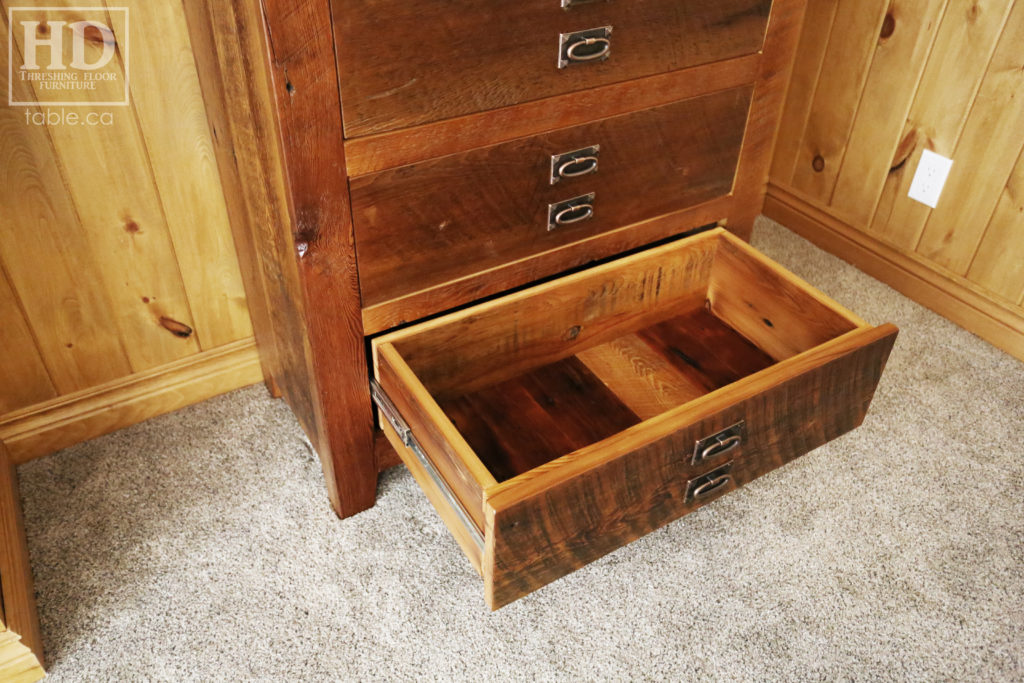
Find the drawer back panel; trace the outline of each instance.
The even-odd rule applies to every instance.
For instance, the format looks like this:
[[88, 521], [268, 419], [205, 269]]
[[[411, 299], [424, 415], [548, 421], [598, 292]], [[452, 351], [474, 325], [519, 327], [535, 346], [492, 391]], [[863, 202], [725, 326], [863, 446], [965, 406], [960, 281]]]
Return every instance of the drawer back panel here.
[[[675, 70], [758, 52], [763, 44], [772, 0], [606, 0], [563, 9], [559, 0], [453, 0], [425, 2], [402, 0], [332, 0], [346, 138], [392, 130]], [[558, 67], [560, 35], [607, 26], [611, 27], [609, 59]]]
[[[750, 101], [751, 87], [743, 87], [563, 130], [351, 179], [352, 203], [364, 307], [373, 305], [614, 229], [690, 207], [731, 192]], [[551, 184], [551, 157], [592, 145], [600, 146], [600, 162], [596, 173]], [[593, 192], [593, 218], [549, 231], [549, 205]]]

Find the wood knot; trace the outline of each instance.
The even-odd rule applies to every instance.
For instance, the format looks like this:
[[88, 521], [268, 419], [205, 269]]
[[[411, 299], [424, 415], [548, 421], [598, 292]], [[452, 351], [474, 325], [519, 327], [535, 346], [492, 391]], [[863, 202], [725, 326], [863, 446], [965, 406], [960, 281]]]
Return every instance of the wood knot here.
[[881, 39], [887, 39], [891, 37], [895, 31], [896, 23], [895, 18], [891, 12], [886, 14], [881, 28], [880, 35]]
[[194, 331], [190, 326], [165, 316], [161, 316], [159, 320], [161, 325], [177, 337], [186, 338], [190, 337]]
[[124, 226], [125, 231], [131, 234], [136, 234], [142, 231], [140, 227], [134, 220], [127, 219]]
[[826, 163], [824, 158], [820, 154], [815, 156], [812, 162], [812, 167], [814, 171], [818, 173], [822, 172], [825, 168]]
[[581, 326], [575, 325], [568, 329], [563, 337], [563, 341], [573, 341], [578, 337], [582, 330]]

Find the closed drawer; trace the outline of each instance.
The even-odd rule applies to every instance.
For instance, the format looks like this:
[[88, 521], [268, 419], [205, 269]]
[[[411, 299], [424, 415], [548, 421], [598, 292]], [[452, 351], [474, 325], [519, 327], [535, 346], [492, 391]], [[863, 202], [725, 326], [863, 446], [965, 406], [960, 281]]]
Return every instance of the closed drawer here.
[[[763, 43], [772, 0], [613, 0], [578, 3], [563, 9], [559, 0], [451, 0], [444, 2], [409, 2], [405, 0], [332, 0], [341, 81], [343, 116], [347, 138], [405, 127], [759, 52]], [[575, 41], [562, 45], [561, 35], [610, 27], [609, 45], [598, 43], [573, 53], [582, 56], [609, 47], [608, 58], [577, 63], [559, 69], [559, 58]]]
[[685, 514], [861, 424], [898, 331], [892, 325], [870, 326], [719, 228], [381, 337], [373, 341], [375, 398], [382, 409], [384, 429], [483, 578], [487, 602], [494, 610]]
[[[642, 111], [351, 179], [351, 197], [364, 306], [371, 306], [611, 230], [690, 207], [731, 193], [751, 99], [751, 87], [742, 87]], [[560, 203], [576, 199], [593, 208], [563, 211]], [[562, 221], [552, 220], [562, 211]]]

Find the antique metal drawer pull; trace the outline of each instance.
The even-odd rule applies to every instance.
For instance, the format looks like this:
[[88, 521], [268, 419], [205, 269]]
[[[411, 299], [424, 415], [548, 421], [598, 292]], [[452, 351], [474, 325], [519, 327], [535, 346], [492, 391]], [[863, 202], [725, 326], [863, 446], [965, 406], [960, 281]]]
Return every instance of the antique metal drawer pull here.
[[561, 181], [581, 177], [598, 171], [600, 146], [596, 145], [562, 154], [551, 156], [551, 172], [550, 181], [552, 185], [556, 184]]
[[594, 215], [594, 204], [595, 194], [591, 193], [568, 200], [549, 205], [549, 211], [548, 230], [551, 231], [561, 227], [579, 223], [591, 219]]
[[731, 471], [734, 463], [730, 462], [706, 474], [689, 481], [686, 494], [686, 502], [699, 501], [705, 500], [725, 491], [732, 481]]
[[610, 55], [611, 45], [610, 38], [613, 27], [608, 26], [560, 35], [559, 58], [558, 67], [563, 68], [571, 64], [580, 64], [606, 60]]
[[692, 460], [692, 464], [696, 465], [734, 452], [741, 447], [746, 435], [745, 421], [741, 421], [713, 435], [700, 440], [696, 442]]

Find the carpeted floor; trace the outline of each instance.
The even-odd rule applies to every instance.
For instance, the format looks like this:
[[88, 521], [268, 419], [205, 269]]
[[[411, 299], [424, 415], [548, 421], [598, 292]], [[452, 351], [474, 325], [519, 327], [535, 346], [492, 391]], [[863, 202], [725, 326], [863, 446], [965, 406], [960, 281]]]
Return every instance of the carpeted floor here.
[[320, 468], [287, 408], [256, 386], [110, 435], [20, 467], [40, 613], [53, 680], [445, 679], [1020, 680], [1024, 677], [1024, 365], [768, 221], [760, 221], [754, 244], [872, 322], [894, 321], [903, 331], [863, 428], [492, 615], [484, 609], [481, 583], [406, 470], [394, 469], [382, 476], [377, 507], [342, 522], [328, 509]]

